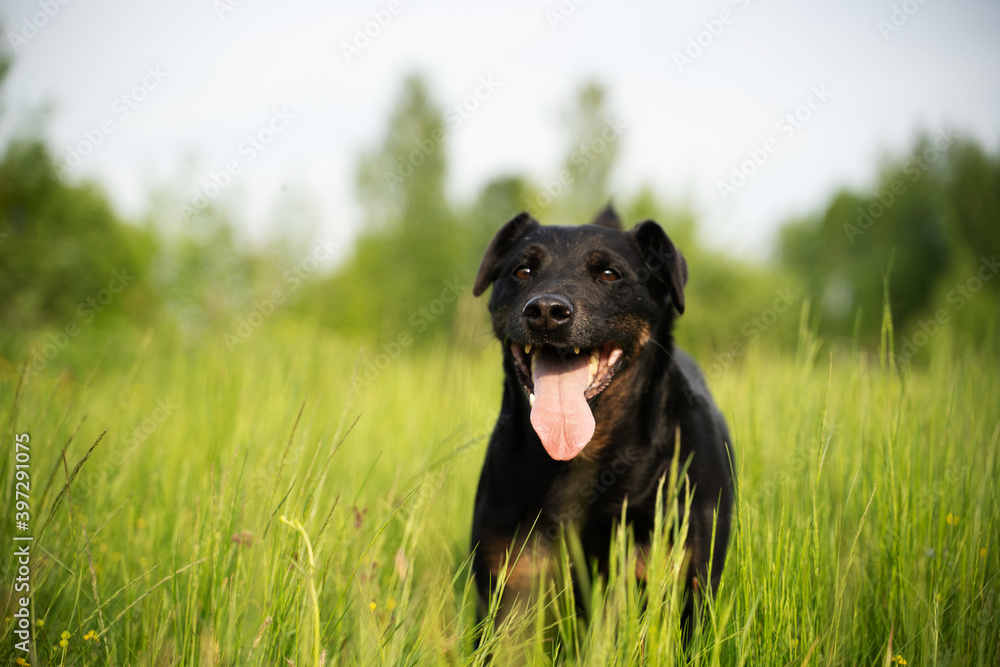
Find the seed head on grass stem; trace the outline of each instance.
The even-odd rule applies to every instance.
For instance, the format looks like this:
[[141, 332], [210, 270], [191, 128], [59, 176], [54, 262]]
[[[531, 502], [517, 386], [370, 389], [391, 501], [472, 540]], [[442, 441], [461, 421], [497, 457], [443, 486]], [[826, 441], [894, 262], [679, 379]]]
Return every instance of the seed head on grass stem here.
[[315, 563], [314, 556], [309, 536], [301, 522], [297, 520], [291, 521], [284, 515], [280, 515], [280, 521], [298, 531], [302, 536], [306, 547], [309, 566], [308, 577], [308, 584], [313, 615], [313, 665], [320, 665], [320, 626], [318, 597], [314, 583]]

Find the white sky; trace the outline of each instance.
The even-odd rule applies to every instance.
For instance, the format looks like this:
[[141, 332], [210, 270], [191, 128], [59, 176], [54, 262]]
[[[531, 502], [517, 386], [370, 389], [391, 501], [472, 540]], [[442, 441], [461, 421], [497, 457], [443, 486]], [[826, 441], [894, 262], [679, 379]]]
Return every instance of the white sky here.
[[[700, 2], [514, 1], [490, 3], [398, 0], [399, 12], [350, 63], [340, 47], [390, 2], [348, 2], [236, 0], [176, 0], [169, 2], [6, 0], [0, 5], [4, 45], [19, 41], [0, 119], [0, 138], [37, 120], [39, 110], [51, 105], [43, 130], [59, 158], [108, 118], [114, 128], [70, 176], [101, 181], [122, 213], [136, 217], [149, 209], [152, 189], [172, 186], [179, 204], [231, 160], [241, 167], [223, 195], [236, 202], [249, 233], [259, 237], [275, 227], [275, 209], [305, 191], [312, 205], [306, 219], [284, 220], [281, 226], [348, 240], [363, 220], [353, 190], [357, 155], [379, 143], [405, 74], [416, 71], [426, 74], [437, 102], [448, 108], [474, 92], [481, 77], [491, 77], [500, 85], [447, 140], [451, 193], [468, 202], [488, 179], [508, 172], [524, 172], [541, 181], [555, 177], [566, 149], [561, 117], [581, 84], [595, 78], [608, 87], [611, 107], [627, 124], [613, 181], [620, 199], [649, 183], [663, 199], [692, 203], [704, 221], [703, 237], [717, 247], [750, 257], [766, 253], [782, 220], [822, 205], [837, 186], [868, 186], [884, 154], [909, 148], [918, 130], [951, 126], [997, 150], [1000, 129], [1000, 4], [994, 0], [844, 0], [840, 2], [753, 0]], [[723, 202], [715, 185], [769, 138], [776, 139], [777, 152], [733, 195]], [[673, 57], [725, 10], [730, 21], [693, 62], [680, 71]], [[814, 86], [832, 94], [790, 138], [775, 127], [782, 117], [807, 101]], [[252, 161], [241, 142], [266, 127], [276, 109], [284, 109], [294, 117]], [[167, 74], [125, 118], [117, 99], [141, 84], [149, 67]], [[895, 7], [913, 12], [899, 29], [884, 37], [877, 21], [890, 21]], [[568, 19], [552, 28], [545, 12], [574, 7]], [[42, 29], [23, 31], [35, 15]], [[50, 19], [41, 13], [48, 5], [60, 8]], [[237, 5], [221, 17], [217, 9]]]

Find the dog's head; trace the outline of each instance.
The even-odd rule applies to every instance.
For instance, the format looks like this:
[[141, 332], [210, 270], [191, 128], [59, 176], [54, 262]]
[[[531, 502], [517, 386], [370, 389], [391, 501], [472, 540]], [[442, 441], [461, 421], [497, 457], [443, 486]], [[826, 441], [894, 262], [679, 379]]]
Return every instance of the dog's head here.
[[661, 325], [670, 326], [675, 312], [683, 313], [687, 267], [684, 259], [657, 222], [645, 221], [626, 233], [613, 209], [608, 207], [589, 226], [542, 226], [527, 213], [521, 213], [503, 226], [488, 246], [474, 284], [474, 294], [479, 297], [492, 282], [494, 286], [489, 305], [495, 333], [510, 351], [516, 373], [532, 406], [531, 423], [551, 458], [565, 461], [576, 456], [590, 440], [596, 427], [589, 401], [608, 389]]

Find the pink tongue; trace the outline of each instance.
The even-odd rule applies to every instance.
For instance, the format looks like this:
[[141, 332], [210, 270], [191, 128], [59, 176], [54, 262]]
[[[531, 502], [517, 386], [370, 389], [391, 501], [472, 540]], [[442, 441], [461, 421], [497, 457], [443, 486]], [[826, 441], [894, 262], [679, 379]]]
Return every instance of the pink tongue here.
[[558, 355], [543, 353], [539, 350], [533, 377], [535, 401], [531, 411], [530, 420], [544, 447], [551, 458], [563, 461], [573, 459], [587, 444], [595, 432], [595, 420], [584, 395], [589, 381], [589, 358], [585, 355], [576, 355], [561, 361]]

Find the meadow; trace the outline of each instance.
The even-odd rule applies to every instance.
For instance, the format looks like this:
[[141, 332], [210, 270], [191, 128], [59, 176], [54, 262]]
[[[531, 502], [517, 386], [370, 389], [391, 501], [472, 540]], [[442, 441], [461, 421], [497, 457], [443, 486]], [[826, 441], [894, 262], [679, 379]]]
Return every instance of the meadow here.
[[[30, 434], [31, 654], [15, 651], [15, 558], [4, 558], [4, 662], [36, 665], [372, 665], [484, 664], [517, 654], [532, 664], [629, 665], [1000, 665], [1000, 378], [995, 357], [958, 351], [944, 332], [902, 370], [884, 362], [885, 353], [832, 349], [804, 333], [797, 351], [769, 349], [763, 339], [710, 381], [733, 434], [739, 484], [734, 537], [719, 593], [685, 649], [677, 627], [678, 550], [654, 552], [648, 589], [637, 589], [624, 532], [608, 579], [591, 582], [588, 622], [574, 617], [568, 592], [542, 599], [535, 611], [475, 643], [476, 595], [469, 574], [469, 531], [479, 467], [500, 402], [499, 344], [451, 340], [407, 348], [360, 382], [359, 371], [379, 350], [299, 322], [270, 323], [230, 350], [220, 337], [191, 342], [162, 335], [84, 332], [38, 375], [24, 374], [20, 362], [0, 363], [0, 423], [6, 428], [0, 487], [7, 524], [13, 526], [15, 434]], [[684, 517], [668, 518], [662, 532], [684, 531]]]

